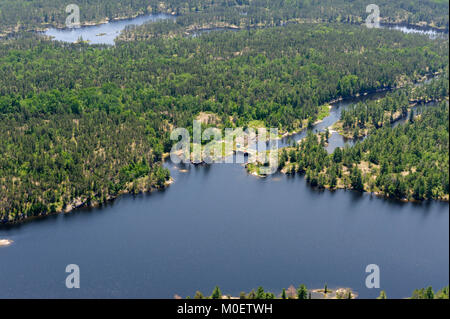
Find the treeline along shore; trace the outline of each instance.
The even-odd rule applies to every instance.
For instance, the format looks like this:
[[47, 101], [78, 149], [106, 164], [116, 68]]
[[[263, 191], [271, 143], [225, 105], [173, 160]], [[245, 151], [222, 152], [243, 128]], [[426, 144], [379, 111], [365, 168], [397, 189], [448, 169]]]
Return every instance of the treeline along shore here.
[[[242, 1], [224, 1], [220, 2], [205, 0], [186, 1], [182, 0], [124, 0], [115, 2], [96, 0], [80, 2], [80, 21], [82, 25], [92, 25], [120, 19], [132, 18], [141, 15], [163, 13], [178, 16], [177, 22], [169, 24], [160, 23], [155, 26], [146, 25], [134, 36], [141, 37], [151, 37], [162, 32], [167, 34], [183, 32], [192, 29], [212, 28], [225, 25], [242, 28], [261, 26], [277, 26], [289, 23], [308, 22], [333, 23], [348, 23], [359, 24], [364, 23], [368, 15], [366, 11], [367, 2], [360, 0], [350, 2], [343, 0], [324, 0], [319, 4], [309, 1], [298, 0], [292, 1], [273, 0], [268, 2], [264, 0]], [[4, 35], [33, 30], [42, 30], [48, 27], [64, 27], [68, 14], [65, 10], [68, 3], [61, 0], [33, 0], [25, 1], [3, 0], [0, 4], [0, 35]], [[429, 27], [448, 31], [449, 26], [448, 21], [449, 12], [448, 3], [444, 0], [402, 0], [396, 1], [380, 0], [376, 3], [380, 9], [380, 18], [383, 23], [399, 25], [410, 25], [418, 27]]]
[[[214, 32], [197, 37], [160, 37], [134, 42], [119, 42], [113, 47], [53, 42], [35, 35], [24, 33], [17, 37], [0, 40], [0, 219], [2, 223], [17, 223], [31, 218], [105, 202], [127, 192], [133, 193], [163, 187], [170, 181], [170, 173], [162, 166], [162, 156], [171, 150], [170, 132], [177, 127], [192, 128], [192, 120], [203, 112], [216, 114], [215, 123], [203, 125], [224, 128], [247, 127], [255, 123], [261, 126], [278, 128], [283, 132], [297, 131], [323, 118], [324, 106], [330, 100], [388, 87], [396, 87], [421, 80], [426, 74], [443, 73], [448, 67], [448, 39], [433, 40], [421, 35], [409, 35], [384, 29], [370, 29], [356, 25], [336, 24], [294, 24], [285, 26], [234, 32]], [[448, 192], [443, 171], [437, 172], [432, 163], [449, 164], [444, 157], [445, 136], [440, 137], [446, 127], [431, 114], [428, 120], [422, 115], [412, 127], [418, 128], [410, 137], [423, 139], [423, 150], [410, 150], [411, 154], [426, 154], [418, 165], [402, 166], [403, 157], [392, 159], [389, 165], [394, 171], [387, 174], [406, 175], [395, 179], [383, 179], [383, 186], [405, 179], [411, 184], [419, 173], [430, 186], [418, 191], [418, 198], [441, 198]], [[344, 151], [355, 162], [364, 159], [366, 151], [359, 146]], [[439, 139], [432, 145], [430, 136], [422, 136], [418, 125], [432, 126]], [[308, 167], [307, 177], [320, 176], [319, 166], [295, 165], [298, 169]], [[383, 166], [385, 161], [380, 156], [373, 164]], [[312, 155], [316, 149], [312, 139], [310, 145]], [[397, 136], [391, 135], [390, 139], [397, 142]], [[374, 138], [368, 138], [364, 147]], [[285, 162], [294, 163], [294, 157]], [[320, 151], [317, 162], [321, 163]]]

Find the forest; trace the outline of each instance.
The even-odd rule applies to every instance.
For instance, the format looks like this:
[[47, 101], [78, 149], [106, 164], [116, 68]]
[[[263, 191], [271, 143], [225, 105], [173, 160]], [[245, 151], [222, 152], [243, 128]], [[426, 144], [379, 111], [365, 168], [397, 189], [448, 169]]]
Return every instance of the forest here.
[[425, 107], [420, 114], [410, 116], [408, 122], [395, 127], [385, 126], [374, 131], [364, 140], [351, 147], [338, 148], [330, 155], [325, 148], [328, 138], [327, 134], [315, 135], [310, 131], [307, 138], [298, 145], [281, 151], [280, 164], [280, 169], [286, 173], [291, 174], [301, 173], [306, 175], [306, 179], [313, 187], [334, 189], [341, 188], [365, 191], [397, 199], [412, 200], [438, 199], [449, 200], [449, 110], [448, 101], [443, 101], [434, 106]]
[[[70, 210], [79, 206], [101, 204], [125, 192], [137, 193], [163, 187], [170, 181], [169, 172], [162, 167], [162, 156], [172, 148], [169, 133], [173, 127], [191, 128], [193, 119], [201, 112], [215, 113], [220, 127], [245, 127], [256, 120], [268, 127], [277, 127], [283, 132], [301, 130], [306, 122], [313, 122], [318, 118], [324, 104], [334, 99], [383, 88], [397, 87], [416, 82], [431, 74], [444, 72], [448, 66], [448, 40], [434, 40], [418, 35], [407, 35], [382, 29], [369, 29], [354, 25], [293, 24], [282, 27], [245, 30], [237, 32], [215, 32], [196, 37], [179, 36], [132, 42], [120, 41], [114, 47], [53, 42], [36, 35], [23, 33], [0, 41], [0, 218], [3, 223], [19, 222], [30, 217]], [[417, 175], [430, 182], [426, 189], [415, 197], [438, 198], [449, 192], [442, 170], [437, 171], [425, 161], [419, 164], [407, 162], [404, 166], [418, 171], [402, 178], [413, 184]], [[437, 125], [435, 134], [441, 134], [444, 125], [433, 117], [434, 122], [422, 125]], [[428, 145], [432, 150], [418, 150], [439, 156], [435, 145]], [[310, 177], [320, 171], [310, 169]], [[388, 179], [384, 179], [377, 184], [384, 185]], [[418, 128], [412, 133], [423, 134]], [[423, 122], [418, 119], [416, 126]]]
[[357, 138], [367, 136], [373, 129], [377, 129], [386, 125], [392, 125], [397, 121], [408, 116], [414, 117], [414, 111], [409, 112], [413, 106], [444, 100], [449, 94], [448, 69], [445, 75], [435, 78], [425, 85], [420, 85], [410, 86], [392, 92], [388, 92], [386, 97], [373, 101], [360, 102], [351, 106], [341, 112], [341, 119], [334, 125], [333, 129], [337, 130], [339, 133], [348, 138]]
[[[258, 26], [276, 26], [291, 22], [333, 22], [360, 23], [364, 22], [368, 14], [366, 10], [367, 2], [360, 0], [347, 1], [341, 0], [229, 0], [222, 1], [206, 0], [187, 1], [183, 0], [125, 0], [119, 1], [80, 0], [73, 2], [80, 7], [80, 19], [82, 24], [103, 22], [108, 20], [131, 17], [152, 13], [166, 13], [179, 16], [176, 28], [185, 30], [209, 25], [226, 24], [243, 27]], [[39, 30], [50, 26], [63, 27], [67, 16], [64, 8], [70, 3], [60, 0], [30, 0], [26, 1], [6, 0], [0, 0], [0, 34], [6, 34], [20, 31]], [[380, 9], [380, 18], [385, 23], [401, 23], [442, 28], [448, 30], [448, 20], [449, 12], [448, 1], [444, 0], [380, 0], [376, 2]]]

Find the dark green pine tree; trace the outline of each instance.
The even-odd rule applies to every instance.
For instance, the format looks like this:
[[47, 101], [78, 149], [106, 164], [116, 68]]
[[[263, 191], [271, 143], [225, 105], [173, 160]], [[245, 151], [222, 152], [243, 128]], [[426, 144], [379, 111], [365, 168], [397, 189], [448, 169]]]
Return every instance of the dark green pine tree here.
[[364, 189], [363, 181], [362, 180], [361, 172], [356, 166], [352, 169], [351, 180], [351, 184], [354, 189], [359, 191], [363, 191]]
[[211, 299], [220, 299], [222, 298], [222, 294], [220, 288], [217, 286], [216, 286], [213, 291], [212, 296], [211, 294]]
[[300, 285], [297, 291], [297, 295], [298, 299], [302, 300], [306, 300], [308, 297], [308, 291], [305, 285], [303, 284], [301, 285]]
[[435, 295], [433, 290], [431, 286], [429, 286], [426, 290], [425, 295], [425, 299], [434, 299], [434, 297]]
[[256, 299], [265, 299], [266, 294], [265, 293], [263, 287], [259, 286], [261, 287], [258, 287], [256, 294]]

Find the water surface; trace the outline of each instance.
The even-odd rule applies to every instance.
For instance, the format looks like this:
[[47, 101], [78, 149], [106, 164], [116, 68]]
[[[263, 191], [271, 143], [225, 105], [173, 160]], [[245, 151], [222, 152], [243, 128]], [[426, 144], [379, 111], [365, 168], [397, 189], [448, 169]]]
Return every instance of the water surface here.
[[[376, 263], [381, 268], [381, 288], [387, 291], [389, 297], [400, 298], [409, 296], [414, 289], [431, 285], [437, 289], [449, 284], [449, 203], [427, 202], [419, 204], [398, 202], [349, 191], [318, 191], [308, 186], [303, 177], [278, 174], [262, 179], [248, 175], [239, 164], [217, 164], [201, 167], [166, 164], [176, 182], [166, 190], [149, 195], [125, 196], [100, 209], [81, 209], [70, 214], [53, 216], [16, 226], [0, 226], [0, 237], [15, 241], [11, 246], [0, 248], [0, 297], [63, 298], [171, 298], [176, 294], [183, 296], [192, 295], [198, 290], [209, 293], [216, 284], [226, 292], [235, 295], [261, 285], [278, 294], [284, 286], [304, 284], [311, 288], [330, 287], [351, 287], [363, 298], [378, 297], [379, 291], [365, 288], [365, 266]], [[381, 97], [384, 93], [376, 93], [335, 103], [328, 117], [313, 128], [321, 132], [339, 119], [341, 110], [360, 100]], [[65, 266], [77, 263], [81, 269], [81, 290], [65, 289]], [[347, 142], [336, 132], [330, 139], [329, 152]], [[296, 141], [304, 137], [305, 131], [292, 137]], [[280, 146], [287, 144], [288, 140], [282, 139]]]
[[[241, 165], [218, 164], [207, 167], [178, 167], [169, 163], [175, 182], [169, 189], [149, 195], [125, 196], [105, 208], [80, 210], [66, 215], [58, 215], [18, 226], [0, 228], [0, 237], [15, 240], [11, 246], [0, 248], [0, 297], [23, 297], [42, 298], [53, 297], [172, 298], [176, 293], [182, 296], [193, 295], [197, 289], [209, 294], [216, 284], [224, 291], [235, 295], [260, 285], [279, 293], [284, 286], [304, 284], [311, 288], [330, 287], [353, 287], [362, 298], [378, 296], [379, 291], [365, 288], [365, 265], [376, 263], [381, 268], [381, 288], [386, 290], [389, 297], [408, 297], [414, 289], [430, 285], [436, 288], [449, 284], [449, 223], [448, 204], [437, 202], [418, 204], [395, 202], [349, 191], [323, 192], [310, 189], [302, 176], [290, 177], [278, 174], [265, 179], [248, 176]], [[76, 290], [65, 289], [65, 267], [69, 264], [79, 264], [81, 271], [81, 288]]]
[[67, 29], [61, 29], [51, 28], [44, 32], [45, 35], [50, 36], [55, 40], [60, 41], [74, 43], [81, 39], [91, 44], [100, 44], [115, 45], [115, 39], [119, 36], [120, 32], [128, 26], [136, 25], [136, 26], [157, 21], [171, 19], [175, 19], [175, 16], [164, 14], [151, 14], [141, 16], [131, 19], [119, 20], [93, 26], [84, 26], [79, 28]]
[[[166, 14], [148, 14], [129, 19], [113, 21], [103, 24], [92, 26], [85, 26], [78, 28], [71, 29], [65, 28], [63, 29], [51, 28], [44, 32], [45, 35], [50, 36], [55, 40], [65, 42], [74, 43], [82, 39], [91, 44], [100, 44], [115, 45], [115, 39], [119, 36], [120, 32], [128, 26], [138, 26], [146, 23], [150, 23], [162, 20], [175, 20], [177, 17]], [[382, 25], [382, 27], [388, 28], [394, 30], [398, 30], [405, 33], [417, 33], [422, 34], [434, 39], [447, 34], [447, 32], [426, 28], [420, 28], [407, 25]], [[213, 28], [209, 29], [199, 30], [192, 33], [191, 36], [196, 37], [212, 32], [224, 31], [237, 31], [237, 29], [229, 28]]]
[[[15, 241], [10, 247], [0, 247], [0, 297], [5, 298], [171, 298], [176, 294], [183, 296], [193, 295], [197, 289], [208, 295], [216, 284], [225, 292], [235, 295], [261, 285], [278, 294], [283, 287], [304, 283], [310, 288], [331, 287], [352, 287], [362, 298], [378, 296], [380, 291], [365, 288], [365, 269], [368, 264], [378, 264], [381, 270], [381, 286], [391, 298], [409, 297], [414, 289], [431, 285], [437, 289], [449, 284], [449, 205], [442, 202], [400, 203], [350, 191], [318, 191], [310, 188], [301, 176], [290, 177], [278, 174], [262, 179], [249, 176], [241, 165], [219, 164], [203, 167], [186, 166], [182, 167], [167, 163], [176, 182], [169, 189], [149, 195], [125, 196], [100, 209], [84, 209], [63, 215], [52, 216], [16, 226], [0, 226], [0, 237]], [[73, 30], [49, 30], [47, 35], [54, 35], [57, 40], [75, 42], [81, 36], [92, 43], [113, 44], [116, 36], [126, 25], [139, 23], [135, 19]], [[338, 120], [342, 109], [362, 99], [380, 97], [373, 94], [368, 96], [335, 103], [329, 116], [313, 129], [321, 132]], [[78, 264], [81, 269], [81, 289], [68, 290], [65, 286], [65, 269], [67, 264]], [[332, 134], [329, 151], [348, 142], [338, 134]], [[303, 131], [292, 138], [297, 141], [307, 133]], [[283, 139], [280, 146], [287, 145], [289, 139]]]
[[421, 27], [402, 24], [397, 25], [391, 24], [385, 24], [381, 26], [392, 30], [398, 30], [404, 33], [409, 34], [420, 34], [425, 35], [432, 39], [436, 39], [439, 38], [444, 37], [448, 34], [448, 30], [441, 30], [429, 27]]

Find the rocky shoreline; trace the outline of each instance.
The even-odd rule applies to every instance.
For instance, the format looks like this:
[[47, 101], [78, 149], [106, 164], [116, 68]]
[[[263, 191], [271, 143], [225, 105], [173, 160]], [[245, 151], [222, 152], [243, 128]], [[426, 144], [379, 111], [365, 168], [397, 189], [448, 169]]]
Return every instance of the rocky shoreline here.
[[[89, 203], [87, 199], [78, 198], [74, 200], [68, 204], [64, 207], [57, 210], [55, 212], [43, 214], [35, 216], [26, 217], [19, 219], [15, 221], [8, 221], [0, 220], [0, 225], [16, 225], [20, 224], [40, 218], [44, 218], [48, 216], [71, 213], [72, 211], [83, 208], [97, 208], [109, 202], [112, 202], [121, 196], [126, 195], [131, 193], [128, 189], [121, 191], [116, 195], [108, 195], [105, 202], [97, 201], [90, 201]], [[161, 187], [157, 187], [153, 186], [149, 188], [138, 190], [140, 191], [134, 194], [147, 194], [165, 189], [171, 185], [175, 181], [171, 178]], [[0, 246], [2, 246], [1, 241], [0, 242]], [[11, 240], [10, 244], [13, 242]]]

